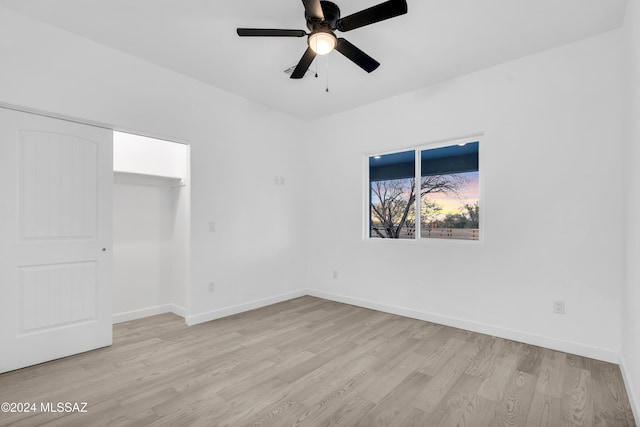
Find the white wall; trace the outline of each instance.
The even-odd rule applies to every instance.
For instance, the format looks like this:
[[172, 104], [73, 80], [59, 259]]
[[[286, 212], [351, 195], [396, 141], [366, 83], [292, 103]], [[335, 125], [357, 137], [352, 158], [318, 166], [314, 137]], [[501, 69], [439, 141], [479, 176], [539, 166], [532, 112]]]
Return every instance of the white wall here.
[[625, 79], [627, 86], [625, 92], [625, 122], [624, 133], [627, 175], [624, 179], [628, 182], [625, 205], [627, 214], [626, 229], [625, 279], [622, 294], [622, 347], [621, 362], [628, 392], [632, 401], [636, 420], [640, 420], [640, 265], [640, 228], [638, 221], [640, 214], [640, 175], [638, 168], [640, 160], [640, 5], [637, 0], [632, 0], [628, 2], [623, 31], [624, 35]]
[[[172, 247], [174, 242], [173, 235], [177, 193], [181, 188], [168, 185], [163, 181], [143, 180], [137, 177], [116, 174], [113, 190], [113, 312], [115, 321], [131, 319], [161, 312], [172, 311], [170, 305], [179, 306], [179, 302], [173, 299]], [[183, 305], [186, 292], [185, 283], [181, 281], [183, 295], [181, 299]]]
[[[310, 268], [308, 282], [315, 294], [489, 333], [616, 362], [620, 346], [620, 286], [622, 270], [621, 182], [621, 134], [620, 31], [616, 31], [509, 63], [318, 121], [314, 127], [331, 129], [332, 139], [322, 136], [308, 144], [309, 187], [313, 192], [307, 207], [307, 223], [311, 225], [308, 261]], [[484, 193], [481, 202], [485, 241], [483, 245], [420, 244], [392, 241], [363, 241], [363, 156], [367, 153], [404, 148], [484, 132], [480, 172]], [[552, 314], [552, 301], [566, 300], [566, 316]], [[332, 277], [332, 270], [338, 270], [338, 280]]]
[[[302, 134], [299, 121], [241, 98], [63, 31], [0, 8], [0, 102], [18, 105], [109, 124], [117, 129], [171, 140], [188, 141], [191, 148], [191, 260], [189, 297], [190, 313], [189, 321], [199, 321], [251, 305], [252, 300], [267, 302], [300, 293], [300, 278], [303, 274], [302, 239], [302, 219], [299, 213], [299, 200], [303, 197], [302, 170], [297, 160], [302, 156], [302, 148], [296, 136]], [[274, 185], [274, 175], [286, 177], [286, 185], [280, 188]], [[208, 223], [212, 219], [218, 224], [216, 233], [208, 233]], [[214, 280], [218, 291], [208, 294], [207, 283]]]
[[118, 171], [161, 176], [182, 178], [184, 180], [188, 180], [187, 165], [187, 147], [182, 144], [120, 132], [114, 132], [114, 170]]

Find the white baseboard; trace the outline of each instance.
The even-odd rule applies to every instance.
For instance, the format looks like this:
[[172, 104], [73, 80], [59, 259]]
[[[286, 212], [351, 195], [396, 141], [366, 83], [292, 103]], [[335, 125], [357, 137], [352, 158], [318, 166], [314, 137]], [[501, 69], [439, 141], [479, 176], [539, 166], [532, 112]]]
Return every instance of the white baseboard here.
[[183, 307], [179, 306], [175, 304], [168, 304], [169, 308], [170, 308], [169, 312], [173, 313], [181, 317], [186, 318], [186, 309]]
[[618, 352], [612, 350], [595, 347], [575, 342], [559, 340], [552, 338], [500, 327], [459, 318], [421, 311], [409, 308], [397, 306], [316, 290], [309, 289], [306, 294], [316, 297], [366, 308], [407, 317], [431, 322], [490, 335], [577, 355], [617, 364], [621, 360]]
[[167, 313], [173, 313], [182, 317], [185, 317], [185, 308], [173, 304], [162, 305], [154, 306], [136, 310], [113, 314], [113, 324], [122, 323], [127, 321], [139, 319], [155, 315]]
[[199, 314], [188, 316], [186, 320], [187, 325], [191, 326], [213, 320], [255, 309], [307, 295], [306, 290], [303, 289], [275, 296], [223, 308]]
[[625, 386], [626, 390], [634, 416], [636, 424], [640, 423], [640, 400], [640, 396], [633, 391], [636, 389], [632, 380], [628, 373], [626, 361], [623, 355], [621, 353], [620, 358], [620, 366], [621, 372]]

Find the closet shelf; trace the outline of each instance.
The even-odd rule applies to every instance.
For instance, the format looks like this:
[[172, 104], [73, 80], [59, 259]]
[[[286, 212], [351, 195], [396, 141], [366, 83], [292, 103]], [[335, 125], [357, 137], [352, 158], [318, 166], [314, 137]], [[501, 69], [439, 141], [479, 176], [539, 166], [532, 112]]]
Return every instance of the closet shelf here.
[[150, 184], [156, 183], [157, 184], [161, 184], [178, 187], [179, 186], [185, 186], [184, 179], [180, 177], [175, 176], [159, 175], [126, 171], [114, 170], [114, 177], [130, 178]]

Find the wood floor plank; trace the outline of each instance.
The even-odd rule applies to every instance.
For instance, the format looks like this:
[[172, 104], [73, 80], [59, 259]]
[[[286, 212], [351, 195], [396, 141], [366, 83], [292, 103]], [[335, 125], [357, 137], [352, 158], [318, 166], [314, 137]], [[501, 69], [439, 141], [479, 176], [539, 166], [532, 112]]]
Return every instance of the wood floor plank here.
[[470, 403], [465, 414], [459, 420], [459, 425], [467, 427], [483, 427], [492, 426], [491, 422], [495, 419], [495, 416], [497, 404], [495, 401], [484, 398], [476, 394]]
[[537, 378], [530, 374], [516, 370], [512, 376], [502, 398], [496, 407], [494, 421], [491, 425], [497, 425], [509, 427], [525, 426], [534, 396]]
[[568, 422], [574, 425], [588, 427], [594, 425], [592, 401], [593, 397], [591, 389], [591, 379], [589, 370], [576, 366], [588, 366], [579, 363], [570, 365], [566, 370], [565, 379], [563, 401], [562, 405], [565, 409], [563, 419]]
[[544, 354], [544, 349], [539, 347], [527, 344], [523, 344], [519, 354], [519, 359], [516, 368], [517, 371], [524, 372], [535, 376], [539, 375]]
[[266, 412], [261, 414], [246, 424], [242, 423], [237, 424], [233, 423], [228, 425], [245, 425], [253, 427], [264, 427], [276, 425], [293, 425], [300, 424], [299, 420], [303, 415], [309, 411], [309, 408], [300, 403], [293, 400], [287, 400], [280, 403]]
[[307, 400], [304, 402], [308, 404], [309, 409], [295, 421], [294, 425], [301, 424], [315, 425], [318, 420], [323, 419], [332, 418], [334, 413], [344, 406], [346, 401], [348, 401], [352, 391], [368, 377], [369, 371], [363, 370], [338, 386], [329, 393], [324, 395], [321, 399], [314, 402]]
[[491, 373], [484, 381], [478, 392], [479, 396], [492, 401], [497, 402], [500, 400], [509, 381], [515, 371], [518, 358], [517, 354], [504, 351], [494, 360]]
[[538, 383], [536, 387], [536, 392], [541, 393], [556, 398], [561, 398], [563, 394], [564, 380], [564, 375], [567, 364], [566, 358], [566, 354], [555, 351], [544, 349], [544, 354], [541, 362], [540, 371], [538, 377]]
[[466, 342], [456, 338], [452, 338], [436, 348], [432, 353], [428, 355], [424, 363], [424, 366], [420, 368], [420, 372], [430, 376], [434, 376], [441, 370], [444, 365], [448, 363], [453, 356], [460, 352], [461, 349], [465, 346]]
[[424, 356], [409, 351], [407, 354], [400, 356], [396, 359], [385, 364], [376, 372], [376, 376], [371, 378], [366, 388], [359, 394], [364, 398], [374, 403], [376, 403], [383, 399], [384, 397], [407, 377], [424, 361]]
[[582, 427], [587, 426], [636, 426], [618, 365], [449, 327], [311, 297], [303, 297], [190, 327], [179, 316], [164, 314], [114, 325], [113, 346], [0, 375], [0, 402], [88, 402], [87, 413], [0, 413], [0, 426], [262, 426], [463, 426], [467, 427], [520, 426]]
[[445, 327], [441, 327], [428, 339], [422, 341], [420, 346], [414, 351], [420, 354], [429, 355], [438, 350], [438, 348], [446, 344], [450, 340], [456, 338], [462, 341], [466, 341], [467, 336], [460, 333], [460, 329]]
[[291, 382], [324, 365], [350, 351], [357, 347], [356, 345], [348, 341], [340, 344], [307, 360], [304, 360], [297, 364], [288, 365], [287, 369], [276, 376], [285, 382]]
[[549, 395], [544, 393], [535, 392], [534, 395], [526, 422], [526, 427], [553, 427], [558, 424], [558, 420], [561, 420], [561, 399]]
[[423, 389], [425, 385], [430, 379], [427, 375], [414, 371], [406, 377], [395, 387], [386, 394], [364, 418], [359, 421], [359, 425], [366, 426], [370, 426], [389, 425], [403, 413], [405, 412], [409, 402]]
[[296, 412], [295, 422], [304, 422], [297, 418], [307, 419], [310, 409], [319, 402], [323, 401], [331, 394], [343, 389], [345, 384], [350, 384], [344, 395], [345, 396], [361, 387], [362, 383], [368, 379], [380, 361], [372, 357], [351, 357], [351, 354], [345, 354], [281, 388], [271, 395], [254, 400], [254, 404], [237, 418], [226, 420], [232, 425], [249, 425], [257, 420], [261, 420], [261, 425], [268, 425], [276, 419], [288, 418], [293, 417], [290, 412]]
[[314, 424], [315, 426], [324, 427], [336, 426], [349, 427], [355, 426], [363, 416], [364, 414], [368, 414], [376, 405], [356, 395], [346, 400], [335, 412], [329, 412], [324, 415], [324, 417], [318, 419]]
[[624, 427], [628, 425], [628, 411], [627, 407], [628, 401], [624, 388], [621, 388], [618, 382], [613, 383], [602, 380], [593, 379], [592, 377], [591, 382], [593, 394], [593, 400], [594, 424], [600, 427], [611, 427], [615, 426]]
[[505, 340], [495, 337], [487, 337], [485, 344], [480, 350], [472, 359], [470, 364], [465, 373], [474, 376], [485, 379], [490, 376], [494, 367], [496, 357], [500, 354], [505, 343]]
[[464, 420], [466, 420], [473, 411], [472, 403], [475, 395], [482, 384], [483, 379], [463, 373], [462, 375], [445, 396], [441, 404], [436, 407], [430, 418], [430, 424], [434, 426], [444, 427], [453, 426], [461, 424], [464, 425]]
[[[417, 408], [427, 413], [431, 413], [435, 412], [437, 407], [443, 400], [453, 386], [464, 373], [479, 350], [479, 346], [475, 343], [467, 341], [458, 351], [454, 356], [449, 359], [416, 396], [412, 399], [411, 403]], [[423, 368], [418, 370], [423, 373]]]

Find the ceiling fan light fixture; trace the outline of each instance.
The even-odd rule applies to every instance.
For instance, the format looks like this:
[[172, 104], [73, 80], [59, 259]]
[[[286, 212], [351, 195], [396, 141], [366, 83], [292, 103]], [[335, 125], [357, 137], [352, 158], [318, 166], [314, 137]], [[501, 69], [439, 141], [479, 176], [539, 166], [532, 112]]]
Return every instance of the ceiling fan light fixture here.
[[329, 53], [336, 47], [337, 43], [337, 39], [335, 35], [331, 32], [327, 31], [317, 31], [308, 36], [308, 44], [311, 49], [318, 55], [325, 55]]
[[306, 26], [311, 33], [301, 30], [265, 28], [237, 28], [236, 33], [241, 37], [307, 37], [308, 46], [300, 60], [290, 75], [290, 79], [300, 79], [304, 77], [317, 55], [326, 55], [334, 49], [368, 73], [377, 69], [381, 64], [341, 36], [336, 38], [335, 31], [346, 32], [405, 14], [408, 10], [406, 0], [388, 0], [376, 5], [341, 18], [340, 8], [330, 0], [302, 0], [305, 10]]

